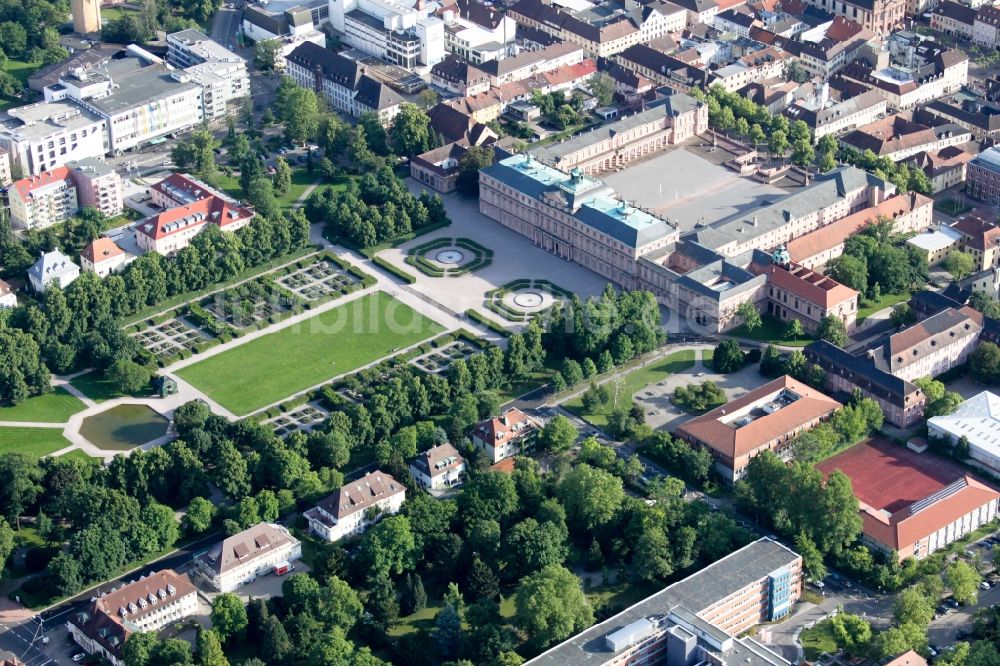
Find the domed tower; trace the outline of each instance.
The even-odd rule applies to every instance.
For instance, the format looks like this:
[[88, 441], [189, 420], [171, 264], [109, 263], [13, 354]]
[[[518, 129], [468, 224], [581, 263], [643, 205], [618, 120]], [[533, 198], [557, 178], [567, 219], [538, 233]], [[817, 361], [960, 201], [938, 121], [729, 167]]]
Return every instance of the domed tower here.
[[790, 256], [784, 245], [780, 245], [775, 250], [772, 256], [772, 263], [783, 267], [787, 269], [791, 261]]

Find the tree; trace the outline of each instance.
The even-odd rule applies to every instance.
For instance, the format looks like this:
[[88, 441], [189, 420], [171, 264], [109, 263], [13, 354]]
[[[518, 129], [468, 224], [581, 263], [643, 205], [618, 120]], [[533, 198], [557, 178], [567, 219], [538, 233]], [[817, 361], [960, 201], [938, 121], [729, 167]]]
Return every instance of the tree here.
[[866, 620], [856, 615], [842, 612], [830, 619], [830, 626], [837, 644], [853, 654], [859, 654], [866, 649], [872, 638], [872, 631], [870, 623]]
[[897, 624], [902, 625], [910, 623], [922, 628], [928, 627], [934, 616], [934, 601], [926, 596], [923, 591], [916, 588], [908, 588], [899, 593], [893, 605], [893, 616]]
[[390, 139], [393, 150], [400, 155], [411, 157], [427, 151], [430, 146], [430, 120], [425, 111], [411, 103], [404, 103], [400, 105], [398, 114], [393, 118], [390, 134]]
[[272, 178], [273, 190], [276, 196], [284, 196], [288, 191], [292, 183], [292, 171], [285, 159], [280, 157], [276, 160], [275, 167], [275, 173]]
[[742, 368], [745, 362], [745, 357], [738, 342], [726, 339], [719, 343], [715, 349], [712, 363], [715, 370], [720, 373], [725, 373], [734, 372]]
[[569, 418], [562, 415], [556, 415], [545, 424], [539, 435], [539, 445], [546, 450], [553, 452], [560, 452], [567, 451], [575, 442], [578, 436], [578, 431]]
[[970, 369], [974, 378], [982, 383], [991, 384], [1000, 383], [1000, 347], [991, 342], [982, 342], [970, 357]]
[[589, 86], [589, 90], [597, 99], [599, 106], [608, 106], [612, 102], [615, 90], [615, 81], [611, 76], [603, 72], [600, 72], [590, 79]]
[[747, 137], [751, 144], [755, 147], [764, 142], [766, 138], [766, 136], [760, 125], [755, 123], [751, 127]]
[[190, 502], [182, 523], [185, 530], [188, 534], [199, 534], [204, 532], [211, 527], [213, 521], [216, 513], [215, 505], [208, 500], [202, 497], [195, 497]]
[[281, 42], [277, 39], [267, 39], [258, 41], [255, 45], [254, 60], [256, 66], [261, 70], [267, 72], [274, 70], [281, 50]]
[[785, 373], [785, 364], [781, 354], [775, 346], [769, 344], [764, 350], [761, 357], [759, 372], [766, 377], [777, 377]]
[[868, 289], [868, 266], [865, 258], [848, 254], [844, 254], [839, 257], [832, 259], [827, 265], [826, 275], [862, 294]]
[[907, 303], [902, 303], [894, 306], [890, 316], [894, 327], [898, 329], [916, 323], [917, 315]]
[[591, 625], [594, 621], [593, 612], [584, 595], [578, 578], [570, 571], [559, 565], [551, 565], [522, 579], [515, 596], [515, 622], [537, 646], [542, 647], [563, 639]]
[[610, 399], [609, 391], [605, 385], [598, 385], [592, 380], [589, 387], [584, 393], [581, 398], [584, 411], [589, 414], [593, 414], [602, 407], [607, 404]]
[[788, 148], [788, 141], [785, 133], [780, 130], [775, 130], [768, 138], [768, 151], [772, 156], [783, 157]]
[[823, 173], [828, 172], [837, 167], [838, 163], [834, 151], [829, 151], [827, 152], [822, 152], [817, 166], [818, 170]]
[[805, 332], [800, 320], [796, 319], [792, 319], [787, 323], [785, 334], [785, 339], [797, 340], [804, 336]]
[[200, 666], [229, 666], [229, 662], [225, 656], [218, 635], [214, 630], [201, 628], [198, 632], [195, 653], [196, 663]]
[[276, 664], [286, 663], [294, 648], [285, 629], [277, 617], [269, 616], [264, 622], [262, 629], [261, 652], [267, 663]]
[[540, 523], [533, 518], [528, 518], [512, 526], [504, 536], [502, 551], [508, 554], [507, 565], [503, 573], [516, 580], [531, 572], [536, 571], [552, 564], [562, 564], [570, 552], [566, 542], [565, 527], [549, 521]]
[[796, 551], [803, 557], [803, 566], [805, 571], [811, 580], [818, 581], [826, 577], [827, 571], [825, 564], [823, 560], [823, 555], [816, 546], [812, 539], [804, 532], [800, 532], [795, 539]]
[[440, 97], [437, 92], [430, 88], [425, 88], [417, 96], [420, 107], [426, 111], [437, 105], [439, 103]]
[[13, 523], [19, 531], [20, 517], [27, 509], [35, 503], [36, 499], [43, 489], [39, 484], [42, 475], [37, 458], [24, 453], [16, 452], [11, 452], [0, 455], [0, 511], [9, 523]]
[[762, 320], [759, 312], [752, 302], [746, 301], [739, 305], [737, 309], [737, 315], [743, 319], [743, 324], [749, 333], [751, 333], [762, 325]]
[[126, 359], [118, 358], [106, 371], [106, 376], [122, 393], [131, 394], [137, 393], [147, 388], [151, 380], [152, 374], [147, 367]]
[[951, 250], [943, 263], [943, 267], [958, 281], [969, 275], [975, 270], [975, 260], [970, 254], [957, 250]]
[[213, 630], [217, 633], [222, 642], [227, 643], [242, 635], [248, 626], [248, 616], [246, 608], [241, 599], [235, 593], [222, 593], [213, 599], [211, 606], [211, 622]]
[[148, 666], [151, 662], [153, 656], [154, 650], [159, 642], [155, 632], [135, 632], [130, 634], [126, 640], [122, 651], [122, 655], [125, 663], [129, 666]]
[[982, 581], [982, 577], [973, 567], [963, 560], [956, 560], [947, 567], [945, 574], [946, 583], [951, 590], [956, 601], [963, 604], [975, 604], [978, 594], [979, 586]]
[[791, 159], [794, 164], [802, 168], [806, 168], [815, 162], [815, 153], [812, 144], [807, 140], [798, 140], [793, 144]]
[[593, 529], [610, 521], [624, 500], [624, 492], [621, 479], [605, 471], [582, 463], [565, 475], [558, 487], [557, 493], [566, 510], [568, 520], [577, 528], [584, 531]]
[[456, 656], [463, 637], [461, 618], [456, 608], [451, 604], [445, 604], [435, 617], [435, 638], [442, 656], [449, 658]]
[[843, 321], [838, 317], [834, 315], [828, 315], [821, 318], [817, 332], [817, 338], [825, 340], [838, 347], [843, 348], [847, 345], [849, 340], [846, 328]]
[[370, 578], [387, 577], [391, 574], [397, 575], [413, 569], [416, 563], [416, 546], [409, 519], [402, 515], [393, 515], [382, 520], [366, 532], [358, 552], [359, 560], [367, 564]]
[[456, 186], [461, 193], [467, 196], [478, 196], [479, 188], [479, 170], [492, 165], [495, 159], [495, 152], [492, 146], [475, 145], [470, 147], [458, 158], [458, 173], [456, 181]]
[[[288, 86], [279, 86], [276, 106], [279, 112], [279, 116], [285, 123], [285, 135], [288, 140], [297, 144], [302, 144], [316, 134], [318, 128], [319, 112], [318, 102], [315, 91], [292, 84]], [[291, 80], [286, 78], [283, 82]]]

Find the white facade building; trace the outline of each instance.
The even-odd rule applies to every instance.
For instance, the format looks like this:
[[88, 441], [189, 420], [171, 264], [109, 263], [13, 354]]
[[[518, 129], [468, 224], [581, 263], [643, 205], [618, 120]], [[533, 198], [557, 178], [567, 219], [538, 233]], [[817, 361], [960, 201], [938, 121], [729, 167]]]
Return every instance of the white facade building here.
[[107, 148], [104, 119], [100, 115], [67, 101], [36, 103], [8, 110], [9, 120], [0, 121], [0, 145], [9, 155], [10, 164], [18, 166], [24, 176], [35, 175], [64, 165], [69, 161], [105, 155]]
[[408, 464], [411, 475], [420, 485], [429, 490], [442, 490], [456, 486], [462, 481], [466, 468], [465, 460], [450, 442], [433, 447], [421, 453]]
[[993, 472], [1000, 475], [1000, 396], [988, 391], [984, 391], [964, 401], [952, 414], [933, 417], [927, 421], [929, 436], [948, 439], [953, 445], [963, 438], [969, 443], [969, 457]]
[[8, 283], [6, 281], [0, 280], [0, 308], [12, 308], [17, 306], [17, 298], [14, 288]]
[[195, 570], [212, 588], [220, 592], [230, 592], [283, 564], [289, 563], [301, 557], [301, 543], [282, 525], [269, 523], [260, 523], [228, 538], [194, 559]]
[[444, 58], [446, 47], [444, 22], [432, 14], [431, 8], [420, 0], [330, 0], [329, 7], [330, 22], [334, 29], [343, 34], [345, 43], [361, 51], [381, 58], [407, 69], [432, 66]]
[[51, 285], [61, 288], [65, 288], [75, 280], [80, 274], [80, 269], [71, 259], [57, 249], [47, 253], [42, 253], [41, 257], [28, 271], [28, 277], [33, 289], [37, 293], [41, 293]]
[[16, 181], [8, 190], [8, 195], [12, 225], [16, 228], [28, 230], [45, 228], [64, 221], [73, 216], [79, 208], [77, 188], [68, 167], [64, 166]]
[[202, 103], [205, 118], [215, 118], [225, 115], [228, 103], [249, 96], [250, 86], [245, 59], [211, 40], [197, 30], [187, 29], [167, 36], [168, 49], [167, 58], [168, 63], [185, 71], [192, 79], [203, 87]]
[[383, 516], [398, 513], [405, 499], [406, 487], [389, 474], [377, 470], [342, 487], [339, 492], [329, 496], [303, 514], [309, 524], [311, 532], [329, 542], [335, 542], [345, 537], [360, 535]]

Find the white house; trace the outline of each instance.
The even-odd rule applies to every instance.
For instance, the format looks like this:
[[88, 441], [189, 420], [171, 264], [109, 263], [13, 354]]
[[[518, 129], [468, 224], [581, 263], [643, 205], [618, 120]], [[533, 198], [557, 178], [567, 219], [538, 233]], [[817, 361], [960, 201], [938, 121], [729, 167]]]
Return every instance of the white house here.
[[230, 592], [279, 566], [300, 558], [302, 553], [301, 544], [283, 525], [262, 522], [224, 540], [206, 552], [196, 557], [194, 561], [196, 572], [214, 589], [220, 592]]
[[383, 516], [398, 513], [405, 498], [406, 487], [392, 476], [377, 470], [342, 487], [338, 493], [333, 494], [322, 500], [313, 508], [303, 513], [313, 533], [329, 542], [335, 542], [347, 536], [359, 535]]
[[425, 488], [431, 490], [439, 490], [453, 487], [461, 482], [466, 470], [466, 462], [452, 444], [446, 443], [434, 447], [421, 453], [409, 463], [409, 469], [413, 478]]
[[101, 237], [86, 245], [80, 255], [82, 270], [95, 273], [100, 277], [104, 278], [113, 272], [119, 272], [136, 258], [133, 254], [127, 252], [120, 247], [112, 240], [106, 237]]
[[42, 253], [41, 257], [28, 271], [28, 276], [33, 289], [37, 294], [42, 292], [51, 284], [64, 289], [80, 275], [80, 268], [68, 257], [57, 249], [47, 253]]
[[472, 434], [472, 443], [485, 452], [490, 463], [494, 464], [500, 461], [517, 455], [534, 441], [539, 425], [532, 419], [516, 408], [511, 408], [498, 417], [482, 422], [475, 427]]
[[6, 307], [11, 308], [17, 306], [17, 298], [13, 287], [8, 283], [6, 281], [0, 280], [0, 307]]

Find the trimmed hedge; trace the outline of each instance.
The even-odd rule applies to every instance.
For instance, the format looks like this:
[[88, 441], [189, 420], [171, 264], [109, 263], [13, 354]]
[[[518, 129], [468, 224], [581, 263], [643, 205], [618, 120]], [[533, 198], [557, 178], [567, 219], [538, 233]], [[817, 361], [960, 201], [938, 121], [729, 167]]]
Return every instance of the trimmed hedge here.
[[475, 310], [470, 308], [465, 313], [470, 319], [484, 326], [490, 330], [504, 337], [509, 337], [512, 333], [496, 322], [484, 316]]
[[381, 257], [375, 256], [372, 260], [374, 264], [389, 272], [402, 281], [407, 284], [413, 284], [416, 282], [416, 278]]

